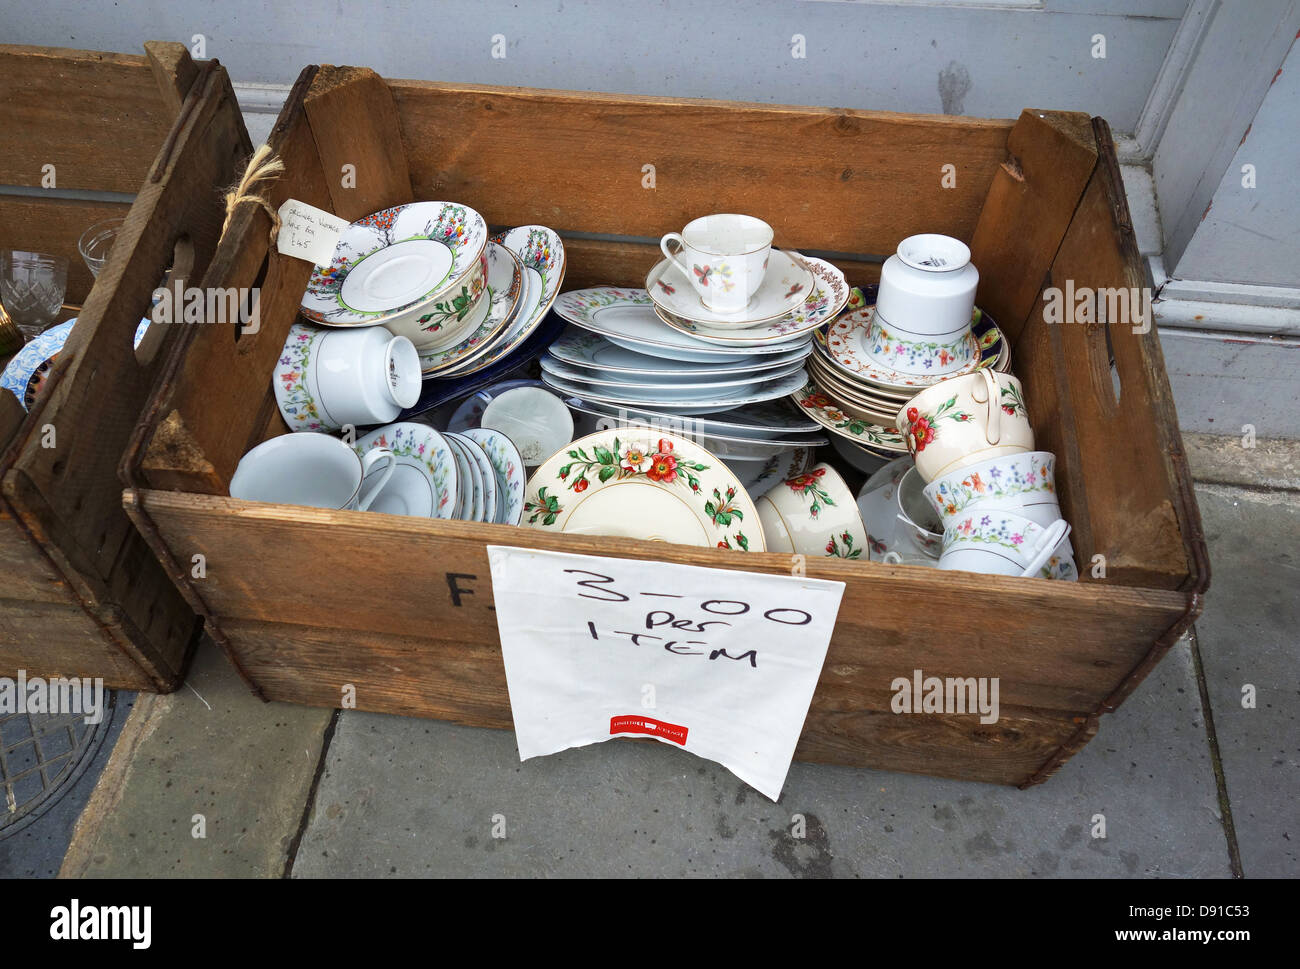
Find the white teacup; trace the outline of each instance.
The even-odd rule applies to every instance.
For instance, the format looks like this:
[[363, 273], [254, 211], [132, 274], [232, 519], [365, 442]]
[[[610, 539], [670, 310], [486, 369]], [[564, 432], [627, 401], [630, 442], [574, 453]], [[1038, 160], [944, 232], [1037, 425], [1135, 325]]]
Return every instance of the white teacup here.
[[[713, 214], [693, 220], [680, 233], [668, 233], [661, 238], [661, 251], [680, 268], [706, 306], [714, 312], [725, 313], [744, 309], [761, 284], [767, 267], [774, 231], [766, 222], [751, 216], [736, 214]], [[670, 250], [669, 242], [675, 242], [679, 248], [676, 252]]]
[[406, 336], [395, 335], [381, 326], [350, 329], [324, 329], [296, 323], [288, 334], [273, 380], [279, 409], [291, 430], [338, 430], [348, 425], [359, 426], [394, 422], [402, 410], [416, 404], [421, 390], [421, 369], [418, 350]]
[[946, 529], [939, 564], [940, 569], [1018, 576], [1043, 576], [1052, 558], [1070, 554], [1068, 539], [1070, 526], [1060, 518], [1046, 528], [1016, 513], [990, 509], [986, 512], [972, 510]]
[[[231, 481], [230, 492], [232, 497], [246, 500], [334, 509], [366, 510], [391, 477], [397, 461], [391, 449], [381, 447], [370, 449], [363, 458], [344, 442], [325, 433], [284, 434], [258, 445], [243, 456]], [[381, 463], [387, 464], [378, 474], [370, 474]]]
[[896, 416], [897, 424], [914, 458], [918, 471], [927, 484], [958, 469], [995, 457], [1031, 451], [1034, 447], [1034, 439], [1019, 380], [1010, 374], [996, 373], [986, 367], [973, 373], [942, 380], [917, 394], [901, 407]]
[[905, 238], [883, 265], [877, 294], [876, 313], [883, 323], [907, 334], [906, 339], [922, 339], [941, 344], [957, 341], [970, 327], [979, 273], [970, 262], [970, 249], [958, 239], [938, 234], [922, 234]]

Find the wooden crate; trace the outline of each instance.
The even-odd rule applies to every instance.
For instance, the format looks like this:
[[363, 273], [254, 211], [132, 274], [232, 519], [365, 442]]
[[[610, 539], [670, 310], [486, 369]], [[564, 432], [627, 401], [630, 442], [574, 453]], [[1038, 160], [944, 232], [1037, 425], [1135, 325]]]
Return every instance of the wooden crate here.
[[[268, 191], [273, 206], [292, 196], [350, 218], [411, 199], [463, 199], [495, 225], [546, 223], [566, 237], [569, 289], [597, 284], [640, 285], [658, 250], [642, 241], [709, 211], [747, 211], [774, 224], [779, 246], [862, 255], [835, 260], [857, 284], [876, 279], [876, 258], [913, 232], [944, 232], [969, 241], [982, 276], [979, 300], [1009, 332], [1041, 447], [1057, 452], [1062, 507], [1070, 521], [1086, 581], [1070, 584], [829, 559], [808, 562], [808, 574], [847, 583], [840, 616], [796, 757], [1020, 785], [1042, 781], [1096, 732], [1099, 717], [1122, 701], [1195, 617], [1209, 578], [1204, 542], [1156, 334], [1120, 325], [1046, 325], [1043, 288], [1145, 285], [1106, 123], [1078, 114], [1032, 110], [1003, 121], [383, 80], [365, 69], [311, 66], [299, 79], [271, 137], [289, 172]], [[261, 333], [237, 342], [207, 327], [186, 331], [127, 457], [125, 506], [244, 678], [264, 698], [335, 707], [350, 683], [360, 708], [500, 727], [511, 723], [484, 545], [492, 543], [788, 574], [790, 557], [593, 539], [499, 526], [270, 505], [227, 498], [231, 472], [249, 446], [284, 431], [268, 383], [308, 278], [309, 265], [268, 252], [268, 218], [251, 206], [240, 214], [209, 268], [206, 285], [248, 285], [263, 275]], [[999, 676], [1003, 717], [991, 726], [963, 716], [892, 714], [890, 682], [919, 668], [934, 676]], [[1107, 557], [1104, 582], [1087, 575], [1094, 554]], [[357, 188], [343, 187], [338, 173], [355, 163]], [[191, 580], [190, 562], [203, 554], [207, 576]], [[646, 164], [655, 165], [656, 188], [641, 185]], [[942, 187], [946, 164], [955, 166], [956, 187]], [[1122, 394], [1113, 391], [1108, 338]]]
[[[251, 149], [227, 75], [216, 61], [196, 64], [181, 44], [147, 44], [145, 56], [0, 45], [0, 125], [6, 149], [0, 153], [0, 185], [27, 187], [35, 192], [0, 194], [0, 247], [55, 252], [69, 259], [68, 302], [79, 306], [77, 327], [55, 362], [53, 385], [26, 415], [9, 393], [0, 393], [0, 675], [103, 677], [109, 687], [167, 692], [179, 685], [199, 622], [122, 510], [118, 464], [179, 327], [152, 327], [137, 353], [131, 339], [169, 265], [180, 280], [202, 274], [216, 248], [225, 212], [219, 188], [236, 179]], [[92, 223], [113, 216], [127, 220], [107, 264], [94, 281], [77, 251], [78, 236]], [[111, 199], [84, 202], [79, 195]]]

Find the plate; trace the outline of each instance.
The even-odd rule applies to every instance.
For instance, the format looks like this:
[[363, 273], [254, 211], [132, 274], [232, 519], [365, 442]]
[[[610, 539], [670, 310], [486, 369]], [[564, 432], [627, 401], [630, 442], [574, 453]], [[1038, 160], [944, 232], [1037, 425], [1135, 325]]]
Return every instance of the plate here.
[[492, 241], [501, 244], [518, 256], [523, 266], [524, 282], [520, 310], [506, 328], [493, 338], [482, 354], [447, 370], [445, 375], [460, 375], [474, 373], [491, 365], [522, 345], [540, 324], [555, 301], [566, 271], [566, 258], [563, 244], [558, 234], [545, 226], [529, 225], [511, 229], [492, 237]]
[[[646, 289], [657, 307], [672, 315], [720, 329], [733, 330], [749, 328], [776, 320], [788, 314], [802, 304], [813, 287], [813, 273], [803, 261], [782, 250], [772, 248], [761, 285], [743, 310], [721, 313], [712, 310], [705, 305], [683, 269], [673, 260], [664, 258], [652, 268], [646, 279]], [[724, 261], [719, 268], [720, 276], [711, 280], [711, 284], [729, 286], [725, 278], [727, 268]]]
[[397, 460], [392, 477], [370, 506], [371, 511], [410, 516], [448, 519], [454, 517], [457, 504], [459, 473], [457, 462], [446, 440], [435, 430], [423, 424], [403, 422], [385, 426], [361, 438], [353, 447], [359, 456], [378, 446], [391, 448]]
[[646, 290], [611, 287], [596, 287], [562, 293], [554, 304], [555, 312], [568, 322], [605, 337], [617, 345], [652, 356], [698, 362], [710, 362], [729, 357], [733, 360], [768, 353], [782, 353], [797, 349], [799, 345], [767, 345], [748, 349], [719, 347], [672, 329], [655, 314], [654, 305]]
[[656, 305], [656, 315], [671, 328], [714, 345], [748, 349], [768, 345], [780, 346], [803, 335], [809, 335], [821, 325], [834, 319], [849, 302], [851, 295], [861, 298], [861, 291], [850, 290], [842, 272], [824, 260], [809, 258], [808, 262], [814, 281], [806, 300], [795, 310], [763, 325], [741, 331], [721, 329], [669, 313]]
[[420, 350], [421, 369], [425, 376], [441, 373], [451, 367], [477, 359], [490, 348], [490, 340], [509, 325], [519, 307], [523, 278], [522, 263], [518, 256], [499, 243], [488, 242], [485, 252], [488, 267], [487, 278], [488, 292], [482, 302], [488, 304], [488, 310], [479, 323], [457, 344], [446, 349]]
[[457, 469], [458, 485], [456, 510], [451, 517], [460, 520], [473, 520], [474, 498], [474, 470], [468, 454], [454, 437], [449, 435], [444, 438], [453, 457]]
[[541, 369], [568, 381], [597, 389], [605, 387], [616, 393], [637, 392], [666, 400], [679, 399], [695, 399], [720, 391], [728, 392], [734, 389], [754, 386], [766, 380], [777, 379], [802, 368], [804, 364], [802, 358], [785, 363], [770, 371], [750, 372], [742, 376], [702, 376], [697, 378], [688, 373], [664, 374], [654, 377], [618, 374], [609, 376], [596, 376], [592, 371], [572, 366], [549, 355], [544, 355], [540, 360]]
[[828, 395], [820, 389], [814, 380], [810, 379], [801, 389], [792, 395], [792, 399], [803, 408], [805, 413], [824, 427], [834, 433], [874, 449], [901, 453], [907, 450], [906, 443], [896, 429], [883, 427], [848, 414]]
[[808, 435], [787, 437], [776, 436], [769, 438], [749, 437], [733, 434], [706, 433], [694, 429], [695, 418], [638, 418], [627, 410], [592, 402], [576, 397], [567, 397], [563, 399], [567, 406], [583, 415], [580, 433], [584, 434], [614, 427], [639, 426], [662, 430], [692, 439], [722, 459], [767, 457], [776, 452], [798, 446], [815, 447], [828, 443], [827, 437], [820, 435]]
[[1001, 332], [989, 317], [977, 308], [973, 313], [971, 339], [975, 344], [970, 361], [959, 370], [939, 375], [918, 375], [891, 370], [877, 363], [866, 355], [865, 341], [874, 309], [874, 304], [843, 315], [830, 324], [824, 334], [818, 334], [817, 341], [826, 358], [853, 381], [864, 382], [893, 389], [913, 388], [917, 390], [933, 385], [941, 380], [963, 375], [997, 363], [1003, 341]]
[[495, 430], [476, 427], [461, 432], [462, 436], [471, 440], [480, 446], [490, 461], [497, 481], [497, 511], [496, 522], [518, 526], [521, 520], [526, 483], [524, 461], [517, 448], [507, 435]]
[[470, 272], [484, 250], [488, 235], [486, 224], [477, 211], [455, 202], [412, 202], [373, 213], [349, 225], [341, 234], [330, 264], [313, 268], [300, 310], [305, 319], [328, 326], [371, 326], [426, 302], [454, 286]]
[[643, 434], [612, 429], [581, 437], [544, 462], [529, 479], [522, 524], [547, 531], [660, 541], [686, 545], [765, 551], [765, 545], [755, 506], [736, 475], [719, 459], [691, 441], [671, 435]]
[[497, 522], [497, 484], [496, 473], [491, 461], [485, 451], [473, 440], [463, 435], [454, 435], [476, 465], [478, 473], [474, 481], [482, 487], [482, 504], [481, 515], [475, 520], [491, 523]]
[[613, 343], [601, 336], [572, 326], [548, 349], [551, 355], [569, 365], [608, 373], [647, 376], [719, 376], [740, 372], [754, 372], [801, 360], [812, 352], [811, 343], [806, 343], [790, 351], [764, 356], [747, 355], [731, 359], [697, 363], [652, 356]]
[[797, 391], [806, 382], [806, 372], [801, 366], [794, 373], [781, 378], [764, 382], [750, 389], [745, 389], [730, 395], [719, 395], [692, 401], [670, 402], [627, 395], [594, 392], [584, 387], [556, 377], [543, 371], [542, 378], [544, 383], [563, 394], [575, 396], [607, 404], [648, 408], [669, 414], [698, 414], [731, 409], [750, 404], [787, 396]]
[[707, 412], [702, 415], [672, 415], [649, 408], [628, 408], [574, 396], [592, 409], [602, 411], [609, 416], [642, 420], [661, 426], [666, 425], [670, 432], [695, 437], [719, 434], [751, 439], [771, 439], [803, 434], [820, 429], [821, 425], [807, 417], [787, 399], [777, 399], [753, 404], [740, 411]]
[[[0, 375], [0, 389], [7, 389], [15, 395], [24, 411], [29, 411], [43, 387], [47, 376], [56, 356], [62, 349], [77, 320], [73, 317], [42, 332], [21, 347], [9, 361]], [[137, 328], [132, 341], [137, 348], [151, 322], [150, 318], [143, 318]]]

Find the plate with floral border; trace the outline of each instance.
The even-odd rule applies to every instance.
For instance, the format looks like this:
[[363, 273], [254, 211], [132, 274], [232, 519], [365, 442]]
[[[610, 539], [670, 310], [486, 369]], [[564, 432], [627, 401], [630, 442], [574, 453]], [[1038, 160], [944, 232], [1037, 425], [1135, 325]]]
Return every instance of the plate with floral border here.
[[520, 258], [507, 248], [497, 243], [489, 242], [484, 253], [488, 264], [486, 301], [490, 301], [489, 309], [482, 321], [460, 342], [449, 348], [438, 350], [420, 350], [421, 373], [426, 377], [441, 373], [453, 366], [478, 358], [490, 348], [490, 340], [509, 325], [519, 307], [523, 280], [523, 270]]
[[563, 380], [543, 370], [542, 381], [565, 396], [575, 396], [596, 402], [634, 408], [647, 408], [665, 413], [690, 415], [726, 410], [790, 395], [803, 385], [807, 377], [805, 368], [800, 367], [795, 372], [780, 378], [764, 382], [731, 395], [721, 394], [715, 397], [686, 401], [651, 400], [642, 396], [595, 393], [590, 388]]
[[492, 241], [501, 244], [521, 259], [525, 279], [519, 312], [507, 327], [492, 339], [482, 354], [443, 372], [446, 376], [460, 376], [476, 372], [491, 365], [521, 345], [537, 328], [555, 302], [566, 271], [566, 258], [563, 242], [557, 233], [542, 225], [525, 225], [492, 236]]
[[299, 311], [312, 322], [332, 326], [370, 326], [414, 308], [454, 288], [476, 265], [488, 239], [487, 225], [477, 211], [459, 203], [435, 201], [407, 203], [372, 213], [350, 224], [340, 236], [331, 263], [314, 267]]
[[482, 487], [482, 514], [477, 520], [494, 524], [497, 520], [498, 487], [495, 469], [490, 459], [484, 450], [476, 441], [461, 434], [451, 434], [469, 455], [477, 466], [478, 474], [476, 481], [480, 482]]
[[866, 354], [863, 342], [871, 331], [874, 308], [873, 303], [836, 319], [825, 332], [816, 336], [817, 347], [833, 365], [851, 379], [890, 388], [925, 388], [942, 380], [993, 366], [999, 359], [1003, 337], [995, 322], [978, 308], [972, 313], [972, 330], [969, 338], [974, 344], [970, 359], [961, 369], [943, 374], [921, 375], [894, 371], [882, 366]]
[[864, 305], [862, 291], [856, 288], [850, 289], [842, 272], [824, 260], [808, 258], [808, 264], [814, 275], [814, 283], [805, 302], [795, 310], [769, 323], [742, 331], [722, 330], [670, 313], [656, 305], [656, 315], [667, 325], [677, 331], [715, 345], [747, 350], [762, 346], [774, 345], [779, 346], [810, 334], [824, 324], [834, 319], [847, 307]]
[[[7, 389], [15, 395], [24, 411], [29, 411], [44, 387], [56, 357], [62, 349], [78, 318], [73, 317], [43, 331], [20, 348], [0, 373], [0, 389]], [[145, 317], [138, 325], [133, 338], [133, 345], [138, 347], [152, 320]]]
[[656, 315], [654, 305], [646, 290], [615, 287], [594, 287], [562, 293], [555, 302], [554, 311], [567, 321], [604, 337], [617, 345], [649, 355], [696, 362], [711, 362], [720, 359], [750, 357], [757, 354], [784, 353], [797, 348], [797, 344], [787, 346], [783, 343], [752, 348], [721, 347], [676, 330], [666, 324]]
[[907, 448], [905, 441], [896, 429], [873, 424], [845, 413], [833, 398], [821, 390], [811, 378], [800, 390], [791, 395], [793, 400], [803, 408], [805, 413], [828, 430], [848, 439], [881, 451], [906, 452]]
[[526, 482], [524, 461], [516, 446], [506, 434], [486, 428], [474, 427], [460, 432], [462, 436], [478, 444], [486, 454], [497, 478], [498, 494], [496, 522], [504, 524], [519, 525], [522, 515]]
[[[737, 330], [751, 328], [780, 319], [799, 307], [804, 302], [814, 283], [813, 273], [804, 260], [796, 254], [772, 248], [769, 255], [761, 284], [744, 309], [732, 312], [717, 312], [706, 306], [676, 260], [663, 259], [654, 266], [646, 278], [646, 288], [657, 307], [668, 313], [722, 330]], [[713, 285], [734, 288], [728, 280], [730, 272], [725, 262], [716, 267], [704, 267], [706, 276], [711, 276]]]
[[467, 521], [481, 521], [483, 509], [483, 483], [479, 467], [468, 450], [455, 434], [449, 434], [444, 437], [456, 458], [460, 476], [461, 484], [460, 493], [462, 501], [457, 518]]
[[528, 481], [522, 525], [547, 531], [660, 541], [686, 545], [764, 551], [765, 545], [754, 502], [736, 476], [723, 462], [697, 444], [680, 437], [613, 429], [590, 434], [573, 442], [539, 466]]
[[376, 446], [390, 448], [397, 459], [392, 478], [370, 506], [371, 511], [419, 517], [449, 519], [455, 517], [458, 505], [458, 490], [460, 479], [457, 461], [444, 437], [427, 425], [410, 422], [400, 422], [380, 428], [364, 436], [352, 446], [360, 457]]

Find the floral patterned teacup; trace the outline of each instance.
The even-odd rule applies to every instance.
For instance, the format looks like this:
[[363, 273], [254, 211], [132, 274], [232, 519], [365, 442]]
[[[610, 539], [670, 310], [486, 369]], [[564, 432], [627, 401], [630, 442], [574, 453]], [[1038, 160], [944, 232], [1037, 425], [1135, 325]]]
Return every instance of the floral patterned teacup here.
[[[666, 257], [680, 268], [707, 308], [715, 312], [726, 313], [744, 309], [760, 286], [767, 268], [774, 231], [766, 222], [751, 216], [735, 214], [715, 214], [693, 220], [680, 233], [670, 232], [661, 238], [661, 249]], [[670, 241], [678, 246], [676, 253], [670, 248]]]
[[942, 519], [945, 528], [970, 511], [995, 509], [1015, 512], [1045, 527], [1062, 517], [1055, 485], [1055, 456], [1050, 452], [1032, 451], [994, 458], [964, 467], [936, 480], [925, 487], [924, 496]]
[[927, 483], [960, 469], [995, 457], [1033, 451], [1034, 439], [1019, 380], [1011, 375], [982, 369], [973, 373], [945, 379], [921, 391], [902, 406], [897, 415], [897, 425], [915, 460], [918, 471]]
[[1001, 575], [1052, 578], [1053, 563], [1071, 555], [1068, 540], [1070, 526], [1061, 519], [1045, 527], [1015, 513], [990, 509], [986, 513], [976, 509], [961, 517], [946, 529], [938, 568]]
[[768, 550], [820, 556], [866, 560], [866, 532], [854, 496], [838, 473], [830, 466], [823, 463], [784, 481], [755, 501]]

